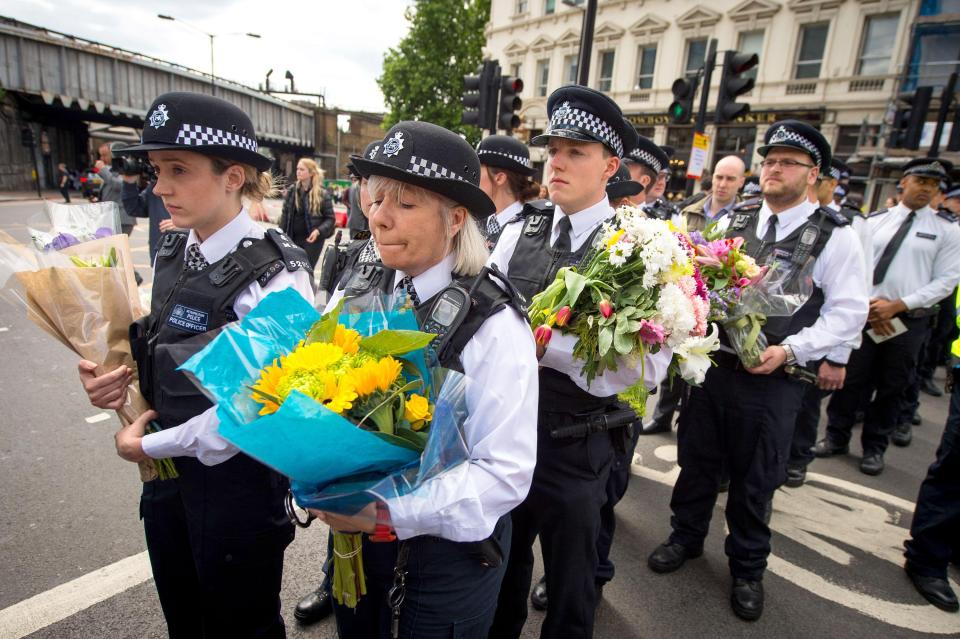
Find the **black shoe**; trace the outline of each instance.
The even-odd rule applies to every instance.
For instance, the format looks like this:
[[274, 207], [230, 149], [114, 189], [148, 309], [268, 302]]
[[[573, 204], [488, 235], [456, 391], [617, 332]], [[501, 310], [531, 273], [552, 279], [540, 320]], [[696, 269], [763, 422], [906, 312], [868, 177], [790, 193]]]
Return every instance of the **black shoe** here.
[[935, 397], [940, 397], [943, 395], [943, 391], [930, 379], [922, 379], [919, 385], [919, 389], [926, 394]]
[[836, 455], [847, 454], [849, 451], [849, 446], [836, 444], [828, 438], [824, 438], [816, 443], [813, 449], [814, 455], [819, 458], [830, 457]]
[[764, 604], [764, 592], [762, 582], [743, 579], [734, 577], [731, 592], [731, 605], [733, 610], [738, 617], [747, 621], [755, 621], [761, 617]]
[[914, 573], [905, 565], [905, 571], [916, 589], [928, 602], [940, 609], [949, 612], [957, 612], [960, 608], [960, 602], [946, 579], [921, 576]]
[[691, 549], [679, 544], [667, 541], [656, 548], [648, 558], [648, 566], [655, 572], [663, 574], [672, 572], [677, 570], [684, 564], [686, 560], [702, 556], [702, 548], [696, 549]]
[[915, 411], [911, 417], [910, 421], [911, 425], [918, 426], [922, 424], [922, 419], [918, 412]]
[[912, 428], [910, 424], [899, 424], [891, 435], [891, 442], [897, 446], [904, 447], [909, 446], [912, 440]]
[[540, 611], [546, 611], [548, 604], [546, 583], [544, 574], [540, 579], [531, 592], [530, 597], [531, 603], [534, 609]]
[[806, 474], [807, 470], [805, 465], [801, 466], [788, 466], [787, 469], [785, 485], [788, 487], [794, 488], [802, 486], [805, 482]]
[[672, 428], [672, 415], [655, 420], [651, 420], [644, 424], [643, 425], [640, 431], [640, 435], [647, 435], [671, 432]]
[[879, 454], [868, 454], [863, 457], [860, 464], [860, 469], [862, 473], [873, 476], [881, 474], [885, 467], [883, 455], [878, 453]]
[[307, 595], [299, 601], [294, 610], [294, 616], [301, 624], [311, 624], [319, 621], [330, 615], [332, 611], [332, 600], [330, 594], [326, 590], [321, 587]]

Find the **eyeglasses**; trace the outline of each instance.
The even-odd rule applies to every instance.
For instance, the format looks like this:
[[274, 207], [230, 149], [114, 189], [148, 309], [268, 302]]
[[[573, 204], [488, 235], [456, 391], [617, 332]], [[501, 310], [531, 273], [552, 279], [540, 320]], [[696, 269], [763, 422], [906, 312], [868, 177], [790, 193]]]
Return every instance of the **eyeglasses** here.
[[761, 166], [766, 169], [772, 169], [778, 167], [778, 166], [786, 170], [798, 167], [803, 167], [812, 168], [817, 165], [799, 162], [789, 159], [775, 160], [777, 159], [767, 159], [761, 162]]

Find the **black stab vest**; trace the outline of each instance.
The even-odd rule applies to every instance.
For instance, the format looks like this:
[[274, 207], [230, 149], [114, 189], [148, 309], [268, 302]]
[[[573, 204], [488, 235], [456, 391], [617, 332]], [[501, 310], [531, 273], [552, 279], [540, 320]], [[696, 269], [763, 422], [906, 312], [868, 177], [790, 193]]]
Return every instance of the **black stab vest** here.
[[[757, 227], [759, 220], [760, 202], [747, 206], [741, 206], [730, 213], [731, 221], [726, 237], [743, 237], [745, 251], [761, 265], [772, 264], [775, 260], [788, 270], [785, 288], [787, 292], [796, 291], [803, 268], [809, 259], [817, 259], [836, 228], [849, 223], [843, 215], [821, 206], [814, 211], [805, 222], [786, 237], [773, 243], [765, 243], [757, 237]], [[825, 300], [823, 290], [814, 284], [812, 294], [800, 308], [790, 316], [768, 317], [763, 331], [771, 345], [780, 343], [786, 338], [815, 323]]]
[[[590, 250], [601, 227], [597, 227], [588, 239], [577, 250], [568, 252], [558, 251], [551, 246], [553, 208], [528, 214], [508, 266], [508, 277], [527, 301], [551, 284], [562, 267], [581, 265]], [[541, 367], [539, 376], [540, 388], [540, 406], [542, 412], [574, 414], [600, 411], [616, 402], [616, 396], [597, 397], [583, 390], [566, 374], [547, 367]]]

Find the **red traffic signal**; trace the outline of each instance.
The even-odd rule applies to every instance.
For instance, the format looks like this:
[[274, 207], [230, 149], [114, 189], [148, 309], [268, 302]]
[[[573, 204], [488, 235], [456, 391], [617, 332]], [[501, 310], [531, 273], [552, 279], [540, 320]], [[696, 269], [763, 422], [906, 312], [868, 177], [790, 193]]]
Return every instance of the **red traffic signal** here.
[[509, 76], [501, 77], [500, 86], [500, 91], [499, 110], [497, 123], [497, 127], [509, 132], [519, 127], [521, 123], [521, 119], [517, 113], [522, 107], [522, 101], [518, 94], [523, 91], [523, 82], [520, 78]]

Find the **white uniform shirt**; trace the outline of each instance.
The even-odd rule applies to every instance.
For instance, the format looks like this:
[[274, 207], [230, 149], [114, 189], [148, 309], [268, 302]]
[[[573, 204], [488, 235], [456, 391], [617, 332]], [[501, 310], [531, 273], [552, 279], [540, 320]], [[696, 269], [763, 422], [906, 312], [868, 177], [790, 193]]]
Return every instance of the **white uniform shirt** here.
[[[871, 298], [900, 299], [910, 310], [930, 307], [948, 295], [960, 280], [960, 225], [940, 217], [929, 205], [917, 210], [910, 230], [890, 264], [883, 281], [871, 289]], [[873, 263], [875, 268], [887, 246], [911, 210], [901, 203], [884, 213], [876, 213], [867, 218], [873, 241]]]
[[505, 227], [518, 215], [519, 215], [523, 208], [523, 204], [519, 201], [515, 201], [496, 214], [496, 219], [501, 228]]
[[[856, 342], [866, 320], [869, 307], [862, 249], [854, 230], [848, 226], [835, 228], [814, 264], [812, 275], [815, 284], [823, 290], [825, 300], [815, 323], [784, 339], [783, 344], [790, 346], [800, 366], [829, 356], [836, 361], [846, 361], [841, 352]], [[784, 239], [806, 222], [818, 206], [805, 199], [801, 204], [778, 214], [776, 237], [778, 241]], [[766, 202], [761, 205], [755, 239], [759, 241], [764, 237], [772, 212]], [[728, 215], [719, 222], [725, 226], [731, 220]]]
[[[505, 308], [487, 319], [466, 345], [461, 355], [464, 372], [469, 381], [465, 397], [469, 413], [463, 431], [470, 458], [463, 467], [433, 478], [409, 494], [387, 501], [392, 524], [401, 540], [421, 535], [431, 535], [458, 542], [483, 540], [491, 535], [498, 519], [521, 503], [529, 491], [535, 466], [537, 441], [538, 371], [535, 346], [529, 326], [513, 309]], [[412, 280], [418, 296], [424, 302], [450, 285], [455, 259], [452, 254]], [[337, 290], [327, 305], [328, 310], [334, 308], [343, 296], [343, 290]], [[398, 271], [395, 275], [395, 287], [405, 275]]]
[[[156, 433], [148, 434], [142, 440], [143, 451], [150, 457], [157, 459], [179, 456], [196, 457], [201, 463], [210, 466], [225, 462], [240, 451], [217, 433], [219, 423], [215, 405], [202, 413], [175, 427], [168, 428]], [[291, 272], [284, 269], [270, 280], [265, 288], [255, 281], [239, 294], [233, 304], [233, 309], [240, 320], [268, 294], [288, 288], [295, 288], [309, 303], [314, 304], [314, 294], [309, 274], [302, 270]], [[200, 244], [200, 251], [209, 263], [213, 264], [234, 251], [243, 238], [263, 238], [265, 234], [264, 228], [252, 220], [244, 208], [234, 219]], [[185, 247], [198, 243], [196, 234], [191, 230]]]
[[[608, 370], [596, 376], [589, 386], [581, 372], [583, 361], [573, 358], [573, 352], [577, 339], [575, 335], [555, 331], [539, 364], [567, 375], [582, 389], [594, 396], [605, 397], [624, 391], [642, 379], [648, 389], [657, 386], [665, 376], [672, 357], [672, 350], [664, 346], [658, 353], [646, 356], [643, 366], [639, 363], [631, 367], [623, 359], [617, 358], [618, 368], [615, 372]], [[616, 214], [605, 197], [594, 205], [569, 216], [571, 224], [570, 237], [572, 250], [577, 250], [588, 240], [595, 229]], [[507, 226], [487, 263], [498, 267], [505, 275], [509, 276], [509, 265], [524, 225], [514, 224]], [[551, 246], [559, 235], [558, 224], [565, 214], [558, 206], [555, 210], [551, 234]]]

